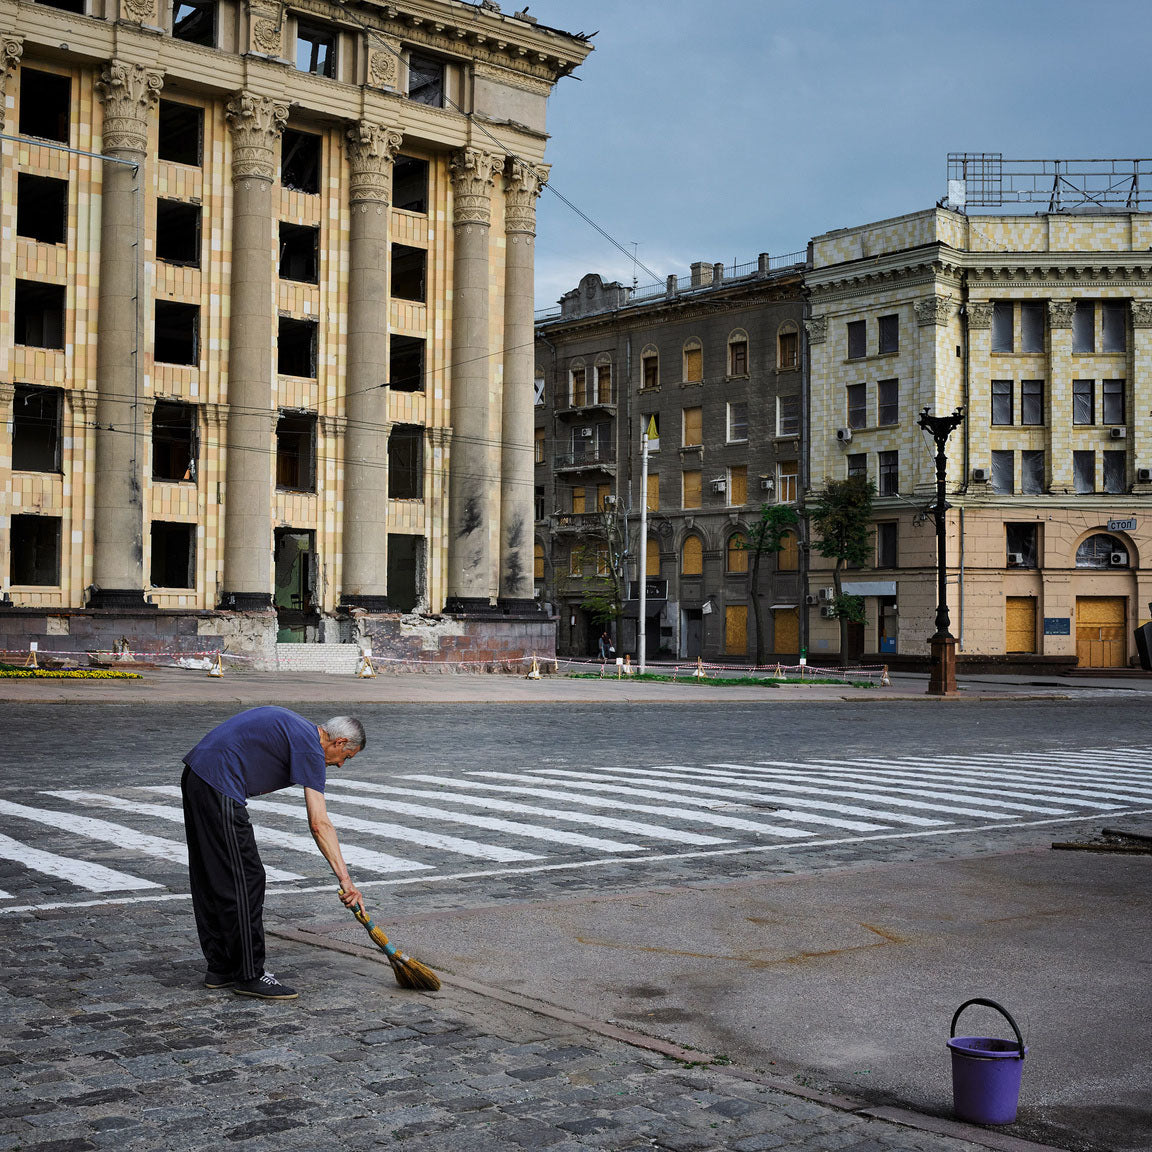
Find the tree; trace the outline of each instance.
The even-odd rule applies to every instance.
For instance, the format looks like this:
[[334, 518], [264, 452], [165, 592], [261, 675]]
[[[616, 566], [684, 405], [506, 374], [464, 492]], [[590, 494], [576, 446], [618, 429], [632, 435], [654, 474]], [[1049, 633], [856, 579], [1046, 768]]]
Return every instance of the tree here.
[[743, 546], [749, 554], [749, 591], [754, 613], [756, 636], [756, 665], [764, 664], [764, 641], [763, 610], [759, 589], [759, 576], [761, 561], [766, 554], [778, 554], [783, 548], [785, 535], [798, 526], [799, 518], [795, 510], [788, 505], [778, 504], [761, 504], [760, 519], [749, 527]]
[[[594, 562], [598, 584], [586, 584], [581, 606], [600, 628], [617, 627], [624, 610], [628, 549], [627, 521], [614, 502], [598, 507], [596, 514], [588, 519], [582, 531], [582, 539], [574, 547], [581, 567]], [[619, 642], [618, 631], [615, 639]]]
[[826, 480], [824, 490], [811, 494], [806, 501], [805, 511], [815, 535], [812, 545], [819, 555], [836, 561], [833, 571], [834, 590], [833, 611], [839, 621], [841, 664], [846, 660], [848, 627], [849, 621], [862, 624], [866, 621], [864, 597], [842, 594], [842, 572], [848, 565], [863, 566], [870, 561], [872, 536], [871, 527], [872, 502], [877, 490], [873, 481], [862, 476], [851, 476], [842, 480]]

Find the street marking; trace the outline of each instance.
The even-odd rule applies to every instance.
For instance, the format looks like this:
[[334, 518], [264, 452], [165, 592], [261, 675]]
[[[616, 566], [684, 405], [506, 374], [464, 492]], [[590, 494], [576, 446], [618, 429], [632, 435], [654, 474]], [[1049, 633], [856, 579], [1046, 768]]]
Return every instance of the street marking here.
[[[1113, 786], [1107, 779], [1093, 779], [1083, 776], [1070, 779], [1062, 776], [1057, 786], [1062, 790], [1074, 794], [1091, 796], [1102, 799], [1110, 798], [1123, 800], [1130, 803], [1147, 803], [1152, 796], [1152, 786], [1146, 789], [1131, 789], [1126, 784]], [[1027, 769], [1015, 769], [997, 764], [996, 770], [999, 777], [1019, 783], [1049, 780], [1051, 776]], [[1119, 792], [1118, 788], [1126, 789]], [[937, 770], [944, 771], [945, 767]]]
[[592, 815], [472, 795], [451, 791], [429, 791], [386, 786], [364, 781], [328, 781], [328, 796], [333, 783], [356, 790], [362, 790], [384, 795], [396, 795], [458, 802], [467, 805], [516, 814], [540, 816], [561, 821], [595, 826], [647, 837], [700, 846], [730, 842], [722, 838], [669, 829], [661, 826], [606, 816]]
[[[44, 794], [80, 803], [96, 805], [135, 813], [183, 824], [183, 810], [167, 806], [132, 801], [109, 795], [73, 790], [48, 790]], [[273, 882], [293, 881], [306, 878], [300, 874], [280, 870], [265, 865], [266, 878]]]
[[[0, 833], [0, 858], [16, 862], [33, 871], [59, 878], [92, 892], [106, 892], [158, 888], [163, 885], [102, 866], [88, 861], [72, 859], [31, 847]], [[10, 908], [3, 911], [15, 911], [20, 909]]]
[[[509, 833], [532, 839], [603, 851], [645, 851], [642, 846], [587, 836], [558, 829], [545, 829], [538, 826], [488, 817], [454, 812], [443, 809], [357, 796], [341, 796], [340, 800], [346, 803], [412, 816], [425, 817], [463, 824], [468, 826]], [[341, 816], [346, 821], [351, 818]]]

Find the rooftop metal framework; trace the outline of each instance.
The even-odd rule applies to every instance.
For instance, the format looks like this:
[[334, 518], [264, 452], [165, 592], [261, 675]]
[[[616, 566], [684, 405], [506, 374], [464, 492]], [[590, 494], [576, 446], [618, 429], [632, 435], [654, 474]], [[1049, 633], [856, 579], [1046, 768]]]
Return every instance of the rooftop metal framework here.
[[948, 153], [948, 202], [956, 208], [993, 207], [1016, 204], [1041, 204], [1050, 212], [1066, 212], [1098, 209], [1134, 211], [1152, 209], [1152, 159], [1004, 160], [1002, 153], [984, 152]]

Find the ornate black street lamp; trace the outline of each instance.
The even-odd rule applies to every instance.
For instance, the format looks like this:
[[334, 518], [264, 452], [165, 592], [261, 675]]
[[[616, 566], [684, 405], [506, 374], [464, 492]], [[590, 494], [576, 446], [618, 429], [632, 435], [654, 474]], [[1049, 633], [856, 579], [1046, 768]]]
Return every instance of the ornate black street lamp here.
[[935, 622], [936, 630], [930, 641], [931, 649], [931, 672], [927, 694], [948, 695], [956, 692], [956, 672], [955, 639], [951, 636], [946, 583], [946, 513], [950, 506], [946, 501], [945, 491], [947, 462], [946, 447], [948, 438], [964, 419], [964, 409], [957, 407], [951, 415], [933, 417], [926, 406], [917, 419], [917, 424], [931, 435], [936, 445], [936, 497], [931, 510], [934, 520], [937, 539], [937, 606]]

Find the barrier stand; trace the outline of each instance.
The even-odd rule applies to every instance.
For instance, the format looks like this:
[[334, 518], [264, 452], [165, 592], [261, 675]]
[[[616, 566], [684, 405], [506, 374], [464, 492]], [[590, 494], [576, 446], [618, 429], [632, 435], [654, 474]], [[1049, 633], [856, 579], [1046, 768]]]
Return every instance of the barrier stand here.
[[707, 678], [707, 677], [702, 665], [702, 658], [698, 657], [696, 670], [693, 673], [693, 677], [702, 680]]
[[216, 661], [213, 667], [209, 669], [207, 675], [210, 677], [222, 677], [224, 673], [223, 669], [220, 649], [216, 651]]
[[782, 671], [782, 665], [779, 662], [777, 663], [773, 679], [781, 680], [785, 678]]
[[616, 676], [617, 680], [621, 680], [624, 661], [622, 657], [617, 657], [615, 661], [616, 667]]
[[361, 649], [359, 662], [356, 675], [360, 678], [374, 678], [377, 676], [372, 662], [371, 653], [371, 649]]
[[37, 657], [38, 642], [32, 641], [29, 644], [29, 650], [24, 667], [34, 669], [39, 669]]
[[532, 667], [526, 677], [528, 679], [533, 680], [537, 680], [541, 679], [541, 674], [539, 670], [537, 658], [534, 653], [532, 661]]
[[886, 665], [882, 667], [881, 686], [891, 686], [891, 683], [888, 672], [888, 666]]

